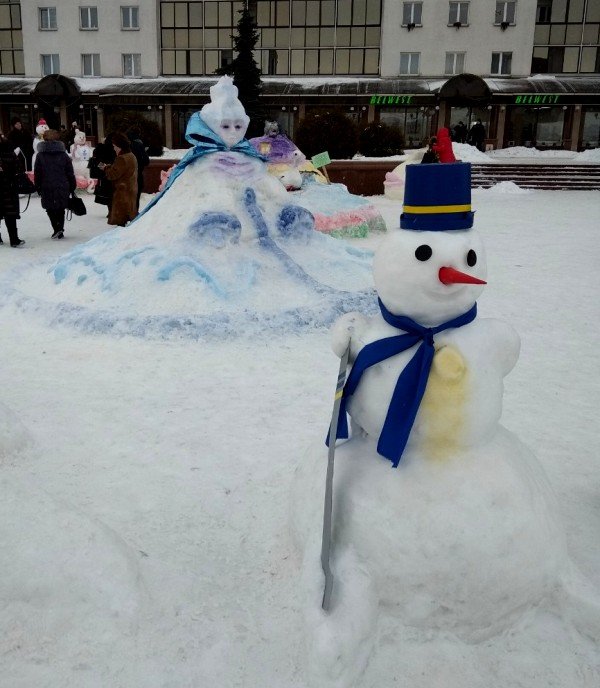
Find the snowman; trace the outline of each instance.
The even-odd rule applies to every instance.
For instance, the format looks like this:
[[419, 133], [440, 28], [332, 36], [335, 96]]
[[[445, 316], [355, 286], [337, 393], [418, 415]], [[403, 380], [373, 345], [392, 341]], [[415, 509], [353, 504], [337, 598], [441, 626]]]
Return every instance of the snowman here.
[[45, 119], [40, 119], [35, 129], [36, 133], [36, 137], [34, 139], [32, 144], [33, 146], [32, 169], [33, 169], [39, 145], [43, 140], [43, 134], [50, 129]]
[[481, 240], [472, 226], [469, 164], [408, 165], [401, 228], [388, 234], [375, 254], [372, 268], [381, 311], [370, 319], [357, 312], [343, 315], [332, 328], [333, 351], [341, 358], [348, 348], [351, 367], [344, 389], [336, 437], [351, 440], [337, 444], [334, 475], [331, 566], [335, 578], [330, 612], [320, 610], [323, 583], [319, 555], [326, 460], [323, 447], [313, 446], [297, 469], [292, 498], [292, 530], [304, 555], [303, 576], [307, 604], [309, 666], [315, 686], [355, 686], [375, 649], [382, 617], [398, 634], [448, 638], [473, 646], [511, 631], [526, 617], [552, 603], [554, 609], [577, 609], [586, 633], [598, 634], [599, 607], [569, 562], [553, 494], [540, 465], [531, 451], [499, 423], [502, 410], [503, 380], [518, 360], [520, 341], [515, 329], [500, 320], [477, 317], [476, 301], [486, 285], [486, 258]]
[[73, 143], [70, 147], [69, 153], [72, 160], [78, 188], [82, 188], [86, 189], [88, 193], [93, 193], [96, 181], [90, 178], [90, 174], [88, 164], [92, 154], [92, 150], [87, 141], [85, 132], [76, 129]]

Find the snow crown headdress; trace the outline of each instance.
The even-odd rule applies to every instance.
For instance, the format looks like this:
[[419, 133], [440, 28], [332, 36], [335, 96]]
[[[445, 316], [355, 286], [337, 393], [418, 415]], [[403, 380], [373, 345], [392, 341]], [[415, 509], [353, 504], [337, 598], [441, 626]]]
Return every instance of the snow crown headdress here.
[[238, 90], [230, 76], [222, 76], [215, 85], [210, 88], [210, 92], [211, 102], [204, 105], [200, 111], [202, 118], [213, 131], [217, 132], [223, 119], [237, 119], [243, 121], [247, 127], [250, 120], [238, 98]]
[[406, 168], [404, 203], [400, 223], [401, 229], [425, 231], [464, 230], [472, 227], [474, 214], [471, 210], [471, 163], [452, 163], [410, 164]]

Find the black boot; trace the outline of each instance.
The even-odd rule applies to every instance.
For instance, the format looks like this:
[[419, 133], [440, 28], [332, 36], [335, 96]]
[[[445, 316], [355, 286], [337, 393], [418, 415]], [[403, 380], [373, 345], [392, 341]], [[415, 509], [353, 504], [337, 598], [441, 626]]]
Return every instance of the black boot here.
[[5, 218], [5, 221], [9, 236], [10, 246], [15, 247], [21, 245], [23, 241], [19, 239], [17, 226], [15, 217]]

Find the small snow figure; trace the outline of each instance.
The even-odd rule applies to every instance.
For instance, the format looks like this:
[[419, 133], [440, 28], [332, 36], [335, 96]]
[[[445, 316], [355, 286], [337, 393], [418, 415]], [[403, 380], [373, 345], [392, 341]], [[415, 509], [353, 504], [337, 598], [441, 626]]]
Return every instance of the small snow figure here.
[[90, 177], [89, 162], [92, 155], [92, 150], [87, 141], [85, 132], [77, 129], [75, 133], [74, 141], [69, 150], [70, 156], [72, 160], [77, 182], [77, 188], [86, 189], [88, 193], [93, 193], [96, 181]]
[[[386, 619], [388, 639], [424, 632], [428, 640], [452, 636], [459, 643], [477, 643], [515, 629], [527, 610], [540, 608], [539, 624], [545, 623], [543, 605], [561, 588], [564, 596], [551, 599], [557, 610], [563, 605], [572, 582], [563, 533], [555, 515], [554, 497], [539, 463], [519, 439], [499, 424], [502, 411], [503, 380], [518, 360], [520, 338], [511, 326], [498, 320], [477, 318], [476, 300], [486, 284], [486, 261], [482, 243], [472, 226], [470, 164], [408, 165], [401, 230], [391, 232], [374, 255], [373, 272], [381, 312], [369, 319], [357, 311], [341, 317], [332, 330], [333, 350], [340, 358], [349, 346], [351, 367], [344, 389], [338, 436], [347, 437], [346, 411], [351, 418], [351, 440], [337, 446], [334, 472], [332, 569], [334, 578], [331, 612], [326, 616], [320, 609], [323, 588], [319, 557], [326, 461], [325, 450], [315, 445], [298, 468], [293, 493], [292, 528], [304, 553], [303, 579], [313, 605], [306, 609], [310, 660], [315, 686], [354, 687], [373, 652], [380, 616]], [[581, 605], [591, 626], [585, 633], [600, 634], [597, 599]], [[557, 650], [572, 641], [574, 630], [565, 626]]]
[[32, 169], [33, 169], [38, 148], [40, 144], [43, 140], [43, 134], [50, 129], [45, 119], [40, 119], [36, 127], [36, 136], [33, 141], [33, 146]]
[[250, 139], [250, 142], [257, 151], [268, 159], [268, 171], [279, 180], [288, 191], [300, 189], [302, 185], [302, 176], [299, 169], [306, 163], [306, 157], [288, 137], [280, 132], [278, 123], [267, 121], [265, 127], [265, 136]]

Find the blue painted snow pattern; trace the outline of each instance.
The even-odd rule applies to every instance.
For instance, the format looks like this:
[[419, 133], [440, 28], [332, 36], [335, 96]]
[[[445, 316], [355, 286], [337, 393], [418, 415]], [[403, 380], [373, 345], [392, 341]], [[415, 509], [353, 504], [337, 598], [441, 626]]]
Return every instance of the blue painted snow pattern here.
[[96, 310], [66, 302], [53, 303], [18, 291], [11, 285], [16, 284], [26, 268], [8, 274], [0, 282], [0, 308], [13, 304], [24, 313], [41, 317], [49, 327], [69, 327], [90, 335], [132, 336], [147, 339], [173, 339], [212, 340], [242, 336], [259, 338], [289, 333], [294, 334], [310, 329], [328, 328], [339, 317], [348, 311], [359, 311], [369, 315], [378, 312], [376, 290], [353, 293], [343, 293], [336, 299], [331, 299], [320, 308], [290, 308], [277, 313], [244, 312], [231, 314], [221, 312], [204, 315], [181, 314], [140, 316], [100, 309]]
[[[302, 207], [290, 205], [280, 209], [273, 231], [287, 250], [278, 244], [273, 237], [252, 188], [245, 188], [242, 205], [251, 219], [260, 250], [275, 260], [285, 274], [304, 292], [308, 289], [319, 296], [318, 305], [284, 308], [279, 312], [264, 312], [242, 307], [232, 313], [221, 309], [205, 314], [176, 313], [161, 315], [140, 315], [107, 309], [94, 309], [67, 302], [54, 303], [18, 292], [4, 279], [3, 288], [23, 310], [40, 312], [52, 325], [68, 325], [89, 333], [107, 333], [157, 338], [180, 337], [196, 339], [279, 332], [295, 332], [308, 328], [327, 327], [343, 313], [354, 310], [374, 313], [377, 309], [376, 295], [373, 289], [356, 292], [341, 290], [322, 283], [309, 274], [289, 253], [300, 253], [309, 245], [317, 248], [326, 264], [345, 274], [351, 265], [364, 274], [370, 273], [371, 251], [362, 250], [314, 231], [314, 220], [311, 213]], [[127, 250], [118, 255], [118, 246], [131, 229], [117, 228], [74, 249], [48, 270], [58, 286], [72, 275], [76, 285], [88, 284], [90, 276], [96, 276], [103, 292], [119, 293], [119, 272], [144, 264], [155, 268], [154, 276], [158, 283], [182, 278], [198, 280], [223, 302], [232, 303], [233, 296], [246, 294], [252, 287], [269, 289], [269, 285], [257, 279], [262, 266], [241, 251], [236, 263], [236, 255], [228, 255], [229, 283], [225, 282], [206, 266], [198, 254], [173, 256], [173, 250], [197, 252], [190, 243], [213, 250], [238, 243], [241, 231], [241, 221], [233, 214], [203, 211], [187, 229], [187, 239], [176, 238], [162, 250], [153, 245]], [[101, 257], [106, 252], [113, 255], [109, 262], [102, 262]]]
[[228, 243], [238, 243], [241, 233], [242, 228], [239, 219], [233, 215], [221, 212], [204, 212], [199, 217], [188, 229], [190, 236], [202, 241], [207, 241], [208, 244], [216, 248], [222, 248]]
[[207, 271], [203, 266], [193, 259], [185, 257], [180, 257], [169, 262], [158, 271], [157, 278], [160, 282], [169, 280], [174, 272], [186, 268], [190, 268], [192, 272], [209, 286], [213, 292], [222, 298], [226, 298], [227, 294], [220, 286], [216, 278]]

